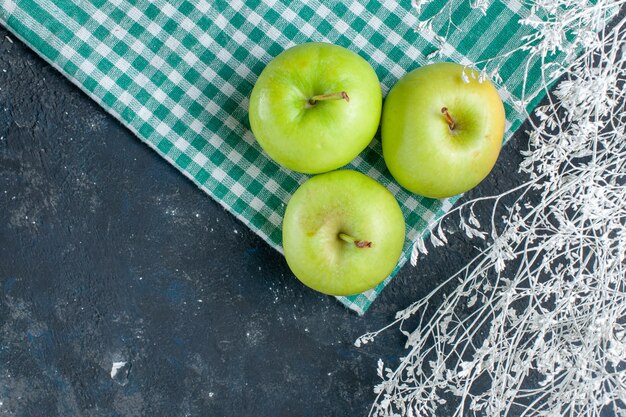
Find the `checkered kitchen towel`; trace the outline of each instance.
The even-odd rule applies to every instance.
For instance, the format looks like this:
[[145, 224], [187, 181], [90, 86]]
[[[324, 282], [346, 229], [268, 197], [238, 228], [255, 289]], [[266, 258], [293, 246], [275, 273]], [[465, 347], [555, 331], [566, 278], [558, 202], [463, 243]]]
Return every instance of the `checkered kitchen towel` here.
[[[408, 71], [432, 61], [448, 60], [466, 64], [497, 56], [520, 45], [527, 30], [518, 24], [520, 17], [528, 13], [521, 0], [493, 0], [483, 15], [481, 10], [470, 7], [470, 1], [429, 1], [419, 19], [409, 0], [96, 0], [0, 0], [0, 22], [53, 65], [157, 152], [274, 247], [281, 251], [281, 222], [286, 202], [306, 176], [282, 168], [269, 160], [256, 143], [249, 127], [247, 112], [249, 96], [255, 81], [265, 65], [285, 48], [308, 41], [324, 41], [344, 46], [358, 53], [371, 63], [381, 81], [384, 95]], [[407, 260], [413, 241], [456, 201], [427, 199], [405, 192], [390, 176], [384, 165], [379, 137], [349, 165], [383, 183], [398, 199], [406, 218], [408, 238], [402, 258], [392, 277]], [[507, 138], [520, 126], [525, 116], [514, 108], [512, 98], [520, 95], [522, 88], [520, 64], [525, 58], [522, 51], [503, 60], [499, 73], [508, 91], [503, 93], [507, 115]], [[362, 315], [391, 277], [375, 289], [359, 295], [338, 298], [348, 307]], [[439, 44], [433, 32], [418, 29], [419, 22], [446, 8], [450, 8], [432, 21], [434, 33], [448, 33], [447, 43]], [[538, 86], [539, 72], [535, 70], [527, 81], [530, 90]], [[448, 24], [448, 15], [452, 16], [453, 25]]]

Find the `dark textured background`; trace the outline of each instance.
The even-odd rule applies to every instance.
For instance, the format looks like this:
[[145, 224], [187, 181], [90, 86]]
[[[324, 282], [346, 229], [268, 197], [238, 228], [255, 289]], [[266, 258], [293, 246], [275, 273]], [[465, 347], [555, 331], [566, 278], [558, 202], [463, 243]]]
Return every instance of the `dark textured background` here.
[[[423, 296], [477, 253], [476, 244], [456, 233], [447, 247], [434, 250], [414, 268], [407, 264], [363, 318], [347, 310], [334, 299], [304, 288], [291, 274], [283, 258], [196, 187], [15, 38], [0, 27], [0, 416], [365, 416], [374, 398], [372, 388], [377, 381], [376, 363], [379, 356], [393, 367], [402, 354], [404, 341], [395, 329], [373, 343], [357, 349], [352, 344], [359, 335], [390, 323], [396, 311]], [[470, 195], [485, 195], [506, 189], [523, 180], [517, 172], [520, 149], [525, 147], [526, 137], [520, 133], [506, 146], [492, 175]], [[113, 380], [110, 373], [115, 360], [129, 363]], [[446, 222], [448, 229], [454, 229], [454, 222]]]

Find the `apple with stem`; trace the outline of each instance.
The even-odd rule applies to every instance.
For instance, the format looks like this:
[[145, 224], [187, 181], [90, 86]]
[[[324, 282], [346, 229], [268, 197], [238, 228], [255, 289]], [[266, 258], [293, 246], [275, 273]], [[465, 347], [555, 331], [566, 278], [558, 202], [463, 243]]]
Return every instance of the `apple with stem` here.
[[376, 286], [392, 272], [401, 255], [405, 239], [405, 224], [403, 214], [394, 196], [383, 186], [366, 175], [350, 170], [341, 170], [314, 176], [301, 185], [288, 202], [283, 222], [283, 245], [285, 257], [291, 270], [300, 281], [314, 290], [331, 295], [349, 295], [359, 293]]
[[273, 160], [289, 169], [308, 174], [327, 172], [343, 166], [353, 160], [370, 142], [378, 129], [382, 106], [382, 93], [378, 78], [371, 66], [359, 55], [345, 48], [325, 43], [305, 43], [291, 48], [281, 53], [265, 67], [254, 86], [251, 94], [249, 106], [249, 119], [252, 132], [260, 145]]
[[383, 154], [386, 165], [397, 182], [410, 191], [430, 198], [445, 198], [467, 191], [482, 181], [492, 169], [501, 149], [505, 126], [505, 111], [497, 90], [490, 81], [482, 79], [475, 71], [453, 63], [436, 63], [419, 68], [404, 76], [390, 91], [384, 104], [381, 131]]

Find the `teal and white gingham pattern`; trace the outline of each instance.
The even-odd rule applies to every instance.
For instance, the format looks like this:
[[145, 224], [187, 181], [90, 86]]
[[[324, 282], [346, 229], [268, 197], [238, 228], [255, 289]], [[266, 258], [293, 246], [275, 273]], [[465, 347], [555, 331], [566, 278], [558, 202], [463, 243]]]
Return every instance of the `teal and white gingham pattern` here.
[[[352, 49], [371, 63], [379, 77], [385, 95], [403, 74], [428, 62], [437, 45], [431, 32], [416, 31], [419, 21], [409, 0], [326, 1], [314, 0], [210, 0], [0, 0], [0, 22], [30, 46], [156, 151], [274, 247], [281, 251], [281, 222], [287, 201], [306, 176], [284, 169], [269, 160], [255, 141], [249, 127], [247, 108], [252, 86], [265, 65], [285, 48], [308, 41], [330, 42]], [[526, 32], [517, 22], [527, 11], [519, 0], [493, 1], [485, 14], [470, 7], [470, 1], [433, 1], [423, 12], [422, 20], [448, 5], [455, 24], [447, 27], [447, 19], [437, 17], [432, 24], [436, 32], [451, 31], [440, 55], [430, 60], [449, 60], [465, 64], [497, 56], [518, 46]], [[392, 277], [406, 261], [413, 241], [456, 201], [427, 199], [405, 192], [390, 176], [383, 162], [379, 137], [349, 165], [383, 183], [398, 199], [406, 218], [408, 237], [404, 254]], [[503, 94], [507, 115], [507, 137], [520, 126], [525, 116], [513, 108], [510, 94], [519, 95], [523, 86], [518, 66], [526, 57], [520, 51], [504, 61], [499, 73], [508, 92]], [[347, 307], [363, 314], [391, 277], [375, 289], [359, 295], [339, 298]], [[527, 89], [535, 89], [540, 82], [537, 69], [530, 73]]]

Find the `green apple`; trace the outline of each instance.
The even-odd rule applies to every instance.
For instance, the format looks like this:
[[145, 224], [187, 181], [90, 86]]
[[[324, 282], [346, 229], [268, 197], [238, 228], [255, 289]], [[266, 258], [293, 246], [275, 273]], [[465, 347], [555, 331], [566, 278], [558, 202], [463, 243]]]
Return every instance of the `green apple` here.
[[250, 97], [249, 110], [250, 126], [255, 137], [267, 154], [278, 163], [292, 170], [309, 174], [321, 173], [336, 169], [350, 162], [370, 143], [378, 128], [382, 106], [382, 94], [378, 78], [371, 66], [357, 54], [342, 47], [325, 43], [306, 43], [291, 48], [281, 53], [265, 67], [254, 86]]
[[288, 265], [297, 278], [312, 289], [331, 295], [349, 295], [359, 293], [374, 287], [386, 278], [395, 267], [402, 252], [405, 238], [405, 226], [403, 214], [394, 196], [383, 186], [366, 175], [350, 170], [341, 170], [315, 176], [306, 181], [294, 194], [288, 203], [283, 222], [283, 248]]
[[482, 181], [489, 173], [497, 160], [502, 144], [505, 126], [505, 111], [497, 90], [490, 81], [479, 79], [479, 74], [455, 63], [438, 63], [419, 68], [405, 75], [390, 91], [384, 103], [381, 132], [384, 161], [398, 183], [414, 193], [433, 198], [449, 197], [469, 190]]

